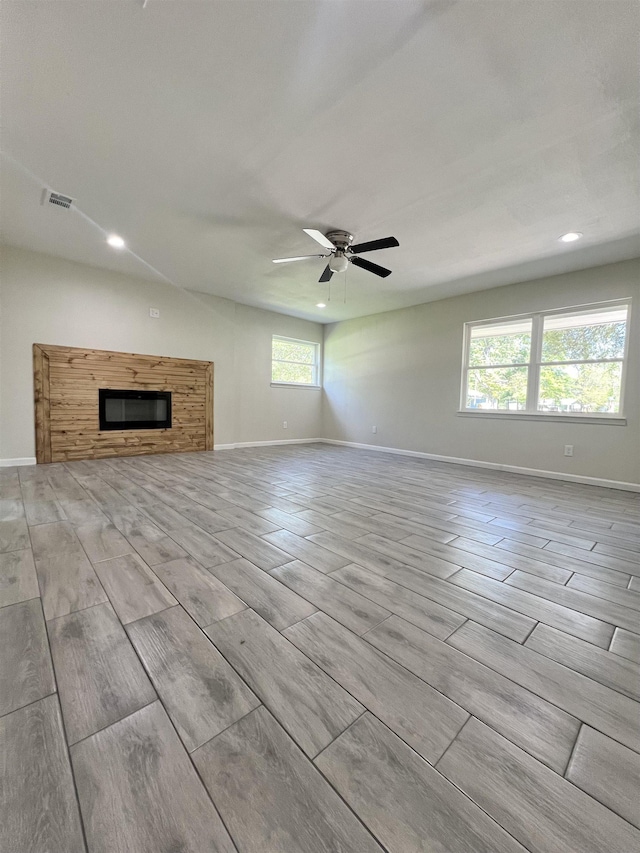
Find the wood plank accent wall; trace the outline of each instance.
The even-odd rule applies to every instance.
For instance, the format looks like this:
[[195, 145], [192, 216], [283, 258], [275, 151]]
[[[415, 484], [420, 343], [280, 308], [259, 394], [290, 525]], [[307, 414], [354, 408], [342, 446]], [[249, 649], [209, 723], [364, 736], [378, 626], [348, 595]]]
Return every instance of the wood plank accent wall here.
[[[35, 410], [36, 458], [38, 463], [159, 453], [213, 450], [213, 362], [78, 348], [33, 344]], [[172, 391], [172, 427], [168, 429], [99, 431], [98, 392], [99, 388]]]

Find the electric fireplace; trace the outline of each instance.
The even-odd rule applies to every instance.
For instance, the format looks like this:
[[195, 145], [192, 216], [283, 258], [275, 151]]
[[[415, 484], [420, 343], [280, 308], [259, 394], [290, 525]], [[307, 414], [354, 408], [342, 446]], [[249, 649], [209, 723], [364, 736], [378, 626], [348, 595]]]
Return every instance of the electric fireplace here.
[[99, 411], [100, 431], [111, 430], [128, 430], [167, 429], [172, 427], [171, 408], [171, 392], [165, 391], [154, 391], [99, 389]]

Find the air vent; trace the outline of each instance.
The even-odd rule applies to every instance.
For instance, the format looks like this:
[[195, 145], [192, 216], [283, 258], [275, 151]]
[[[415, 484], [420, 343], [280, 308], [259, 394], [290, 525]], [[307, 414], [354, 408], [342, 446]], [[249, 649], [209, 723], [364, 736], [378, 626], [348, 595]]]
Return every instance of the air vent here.
[[65, 209], [70, 209], [73, 203], [74, 199], [65, 195], [51, 191], [45, 188], [43, 192], [41, 204], [49, 203]]

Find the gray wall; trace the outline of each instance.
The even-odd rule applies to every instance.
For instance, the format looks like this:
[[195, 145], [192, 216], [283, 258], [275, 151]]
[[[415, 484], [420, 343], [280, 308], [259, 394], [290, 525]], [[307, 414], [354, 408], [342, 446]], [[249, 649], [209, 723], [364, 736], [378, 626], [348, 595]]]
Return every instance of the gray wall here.
[[[640, 259], [526, 283], [498, 288], [327, 326], [324, 330], [324, 391], [270, 387], [270, 351], [272, 334], [322, 341], [322, 326], [222, 299], [136, 279], [20, 249], [4, 248], [0, 297], [0, 460], [34, 457], [32, 360], [31, 345], [35, 342], [203, 359], [215, 361], [215, 439], [216, 445], [319, 437], [616, 481], [640, 483]], [[518, 421], [456, 415], [459, 403], [463, 324], [468, 321], [635, 296], [625, 406], [627, 425]], [[563, 457], [564, 444], [574, 444], [574, 458]], [[149, 318], [149, 306], [160, 308], [160, 320]]]
[[[323, 437], [501, 464], [640, 484], [640, 259], [433, 302], [410, 308], [338, 323], [325, 328], [324, 412]], [[634, 296], [625, 404], [626, 426], [545, 421], [520, 421], [458, 415], [464, 322]], [[574, 444], [574, 458], [563, 457], [564, 444]], [[372, 425], [377, 425], [377, 435], [372, 434]]]
[[[318, 438], [321, 424], [322, 392], [310, 389], [274, 388], [270, 386], [271, 336], [275, 334], [322, 342], [322, 325], [241, 305], [232, 301], [131, 278], [46, 255], [13, 248], [4, 248], [2, 254], [0, 333], [0, 460], [34, 457], [32, 343], [38, 343], [108, 349], [215, 361], [214, 438], [216, 444], [293, 439]], [[149, 318], [149, 307], [160, 308], [160, 319]], [[288, 430], [281, 426], [286, 419]]]

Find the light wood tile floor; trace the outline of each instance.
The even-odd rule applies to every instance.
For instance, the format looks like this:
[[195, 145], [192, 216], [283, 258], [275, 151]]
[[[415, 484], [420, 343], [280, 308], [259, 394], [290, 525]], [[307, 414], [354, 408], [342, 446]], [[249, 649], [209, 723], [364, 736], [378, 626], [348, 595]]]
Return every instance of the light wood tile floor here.
[[65, 463], [0, 471], [0, 850], [10, 853], [369, 853], [638, 853], [640, 837], [640, 494], [317, 444]]

